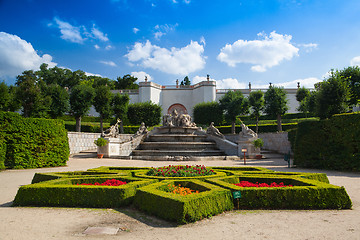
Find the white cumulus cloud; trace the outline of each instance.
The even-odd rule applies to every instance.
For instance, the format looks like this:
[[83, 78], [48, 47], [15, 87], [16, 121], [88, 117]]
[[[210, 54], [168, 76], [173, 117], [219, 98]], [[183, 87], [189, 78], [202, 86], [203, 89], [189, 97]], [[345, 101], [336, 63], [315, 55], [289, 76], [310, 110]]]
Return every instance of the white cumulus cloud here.
[[205, 65], [205, 61], [206, 57], [203, 56], [204, 50], [204, 46], [195, 41], [191, 41], [189, 45], [179, 49], [174, 47], [170, 49], [162, 48], [156, 45], [152, 45], [150, 41], [146, 41], [145, 44], [139, 42], [135, 43], [132, 49], [125, 56], [131, 62], [138, 62], [144, 67], [155, 69], [166, 73], [178, 75], [186, 75], [192, 72], [203, 69]]
[[107, 35], [108, 34], [105, 34], [98, 29], [99, 28], [96, 28], [95, 24], [94, 24], [91, 30], [92, 36], [94, 39], [98, 39], [105, 42], [110, 40], [108, 38]]
[[230, 66], [233, 67], [240, 63], [246, 63], [253, 64], [250, 70], [257, 72], [263, 72], [272, 67], [278, 65], [281, 61], [285, 60], [289, 60], [298, 55], [299, 49], [291, 43], [292, 35], [282, 35], [277, 33], [273, 30], [268, 37], [266, 34], [260, 33], [257, 35], [263, 39], [257, 40], [238, 40], [232, 44], [226, 44], [220, 51], [220, 53], [217, 58], [219, 61], [224, 62]]
[[112, 61], [98, 61], [101, 63], [105, 65], [112, 66], [112, 67], [116, 67], [117, 66], [116, 63], [115, 63]]
[[141, 82], [145, 81], [145, 76], [147, 76], [147, 80], [150, 81], [152, 80], [152, 77], [147, 73], [143, 71], [138, 71], [140, 72], [131, 72], [131, 75], [139, 79], [137, 80]]
[[133, 31], [136, 35], [138, 31], [139, 33], [140, 29], [139, 29], [135, 27], [134, 26]]
[[357, 57], [352, 58], [350, 62], [350, 65], [353, 66], [360, 66], [360, 56], [355, 56]]
[[65, 22], [55, 17], [54, 20], [58, 26], [60, 30], [61, 36], [61, 38], [67, 41], [73, 42], [76, 43], [83, 43], [85, 40], [81, 33], [81, 28], [82, 30], [83, 26], [78, 27], [74, 26], [67, 22]]
[[53, 67], [57, 65], [56, 63], [52, 62], [52, 56], [46, 54], [39, 56], [30, 43], [26, 41], [15, 35], [9, 34], [4, 32], [0, 32], [0, 77], [13, 77], [20, 74], [25, 70], [38, 70], [41, 64], [45, 63], [49, 65], [49, 67]]

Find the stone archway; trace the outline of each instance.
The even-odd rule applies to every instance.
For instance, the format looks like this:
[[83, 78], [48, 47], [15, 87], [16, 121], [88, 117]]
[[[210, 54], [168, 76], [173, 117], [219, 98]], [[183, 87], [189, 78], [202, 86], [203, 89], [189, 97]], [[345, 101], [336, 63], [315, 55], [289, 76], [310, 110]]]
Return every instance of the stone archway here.
[[170, 114], [176, 109], [177, 113], [180, 114], [188, 114], [186, 107], [184, 105], [177, 103], [172, 105], [168, 108], [168, 109], [167, 113]]

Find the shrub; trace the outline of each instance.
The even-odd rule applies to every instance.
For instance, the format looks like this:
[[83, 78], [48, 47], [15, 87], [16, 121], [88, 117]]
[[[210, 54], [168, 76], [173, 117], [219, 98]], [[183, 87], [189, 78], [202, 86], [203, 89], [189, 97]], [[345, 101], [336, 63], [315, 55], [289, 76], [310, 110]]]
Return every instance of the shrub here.
[[[258, 128], [258, 132], [260, 133], [273, 132], [277, 132], [277, 125], [275, 124], [265, 124], [263, 125], [259, 125]], [[231, 132], [231, 126], [217, 126], [217, 127], [222, 134], [230, 134]], [[297, 127], [297, 123], [289, 123], [287, 124], [282, 124], [282, 128], [284, 131], [288, 131]], [[242, 126], [238, 125], [235, 127], [236, 133], [239, 133], [241, 131], [241, 127]], [[256, 130], [256, 125], [251, 124], [247, 126], [254, 131]]]
[[223, 112], [218, 102], [204, 102], [202, 103], [196, 104], [193, 109], [194, 123], [199, 124], [210, 125], [211, 122], [214, 122], [215, 125], [218, 125], [222, 123], [223, 119]]
[[360, 124], [360, 113], [354, 113], [352, 114], [342, 114], [333, 116], [331, 119], [314, 122], [304, 122], [299, 124], [295, 138], [295, 142], [293, 147], [294, 155], [294, 162], [297, 166], [313, 168], [340, 170], [360, 171]]
[[[193, 180], [189, 181], [165, 181], [140, 188], [135, 195], [134, 204], [142, 210], [168, 220], [180, 223], [194, 222], [203, 218], [215, 215], [227, 210], [233, 209], [233, 203], [230, 191], [198, 180]], [[164, 190], [169, 184], [180, 185], [200, 192], [196, 194], [191, 194], [184, 196], [167, 192]]]
[[263, 147], [264, 143], [263, 139], [259, 138], [253, 141], [253, 143], [255, 148], [259, 148]]
[[5, 164], [4, 164], [6, 157], [6, 144], [3, 133], [0, 130], [0, 170], [5, 169]]
[[31, 168], [48, 167], [61, 166], [65, 165], [69, 157], [69, 147], [68, 143], [67, 132], [64, 127], [64, 122], [61, 120], [37, 119], [33, 118], [22, 118], [19, 114], [10, 112], [0, 112], [0, 128], [1, 133], [4, 137], [6, 145], [6, 158], [4, 163], [7, 168]]
[[106, 140], [103, 138], [99, 138], [95, 140], [94, 141], [95, 145], [99, 147], [102, 147], [107, 145], [108, 144], [108, 140]]
[[129, 120], [132, 124], [140, 125], [143, 121], [144, 122], [146, 126], [153, 126], [159, 124], [161, 121], [161, 114], [162, 110], [160, 106], [151, 102], [142, 102], [144, 103], [139, 103], [129, 104], [128, 109], [127, 115]]

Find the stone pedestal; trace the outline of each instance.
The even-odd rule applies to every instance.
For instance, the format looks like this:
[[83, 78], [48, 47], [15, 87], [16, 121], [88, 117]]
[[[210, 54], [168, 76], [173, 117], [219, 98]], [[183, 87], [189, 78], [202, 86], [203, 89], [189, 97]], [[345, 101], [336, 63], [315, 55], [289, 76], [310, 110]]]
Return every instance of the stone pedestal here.
[[97, 149], [97, 153], [100, 154], [104, 154], [104, 158], [105, 157], [119, 156], [120, 154], [120, 142], [121, 142], [119, 138], [103, 138], [108, 141], [109, 141], [107, 145], [102, 147], [98, 147]]
[[243, 148], [247, 149], [246, 156], [246, 157], [251, 158], [255, 158], [256, 155], [260, 154], [260, 149], [254, 147], [253, 141], [257, 139], [257, 137], [253, 137], [255, 138], [239, 138], [238, 143], [238, 156], [243, 157], [244, 155], [242, 151]]

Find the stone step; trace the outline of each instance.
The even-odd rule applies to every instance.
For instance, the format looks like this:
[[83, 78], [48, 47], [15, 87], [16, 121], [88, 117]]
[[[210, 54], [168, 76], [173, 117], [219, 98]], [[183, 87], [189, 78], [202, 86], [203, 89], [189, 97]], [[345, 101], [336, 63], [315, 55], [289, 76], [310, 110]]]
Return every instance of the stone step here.
[[225, 155], [223, 151], [218, 150], [206, 149], [204, 150], [180, 150], [182, 151], [176, 150], [134, 150], [132, 153], [133, 156], [221, 156]]
[[145, 141], [148, 142], [208, 142], [207, 137], [206, 135], [202, 135], [184, 134], [155, 134], [157, 135], [152, 135], [148, 137]]
[[186, 150], [195, 149], [199, 150], [204, 149], [217, 149], [215, 143], [213, 142], [144, 142], [140, 144], [139, 149], [148, 150], [160, 150], [169, 149], [176, 150], [182, 149]]

